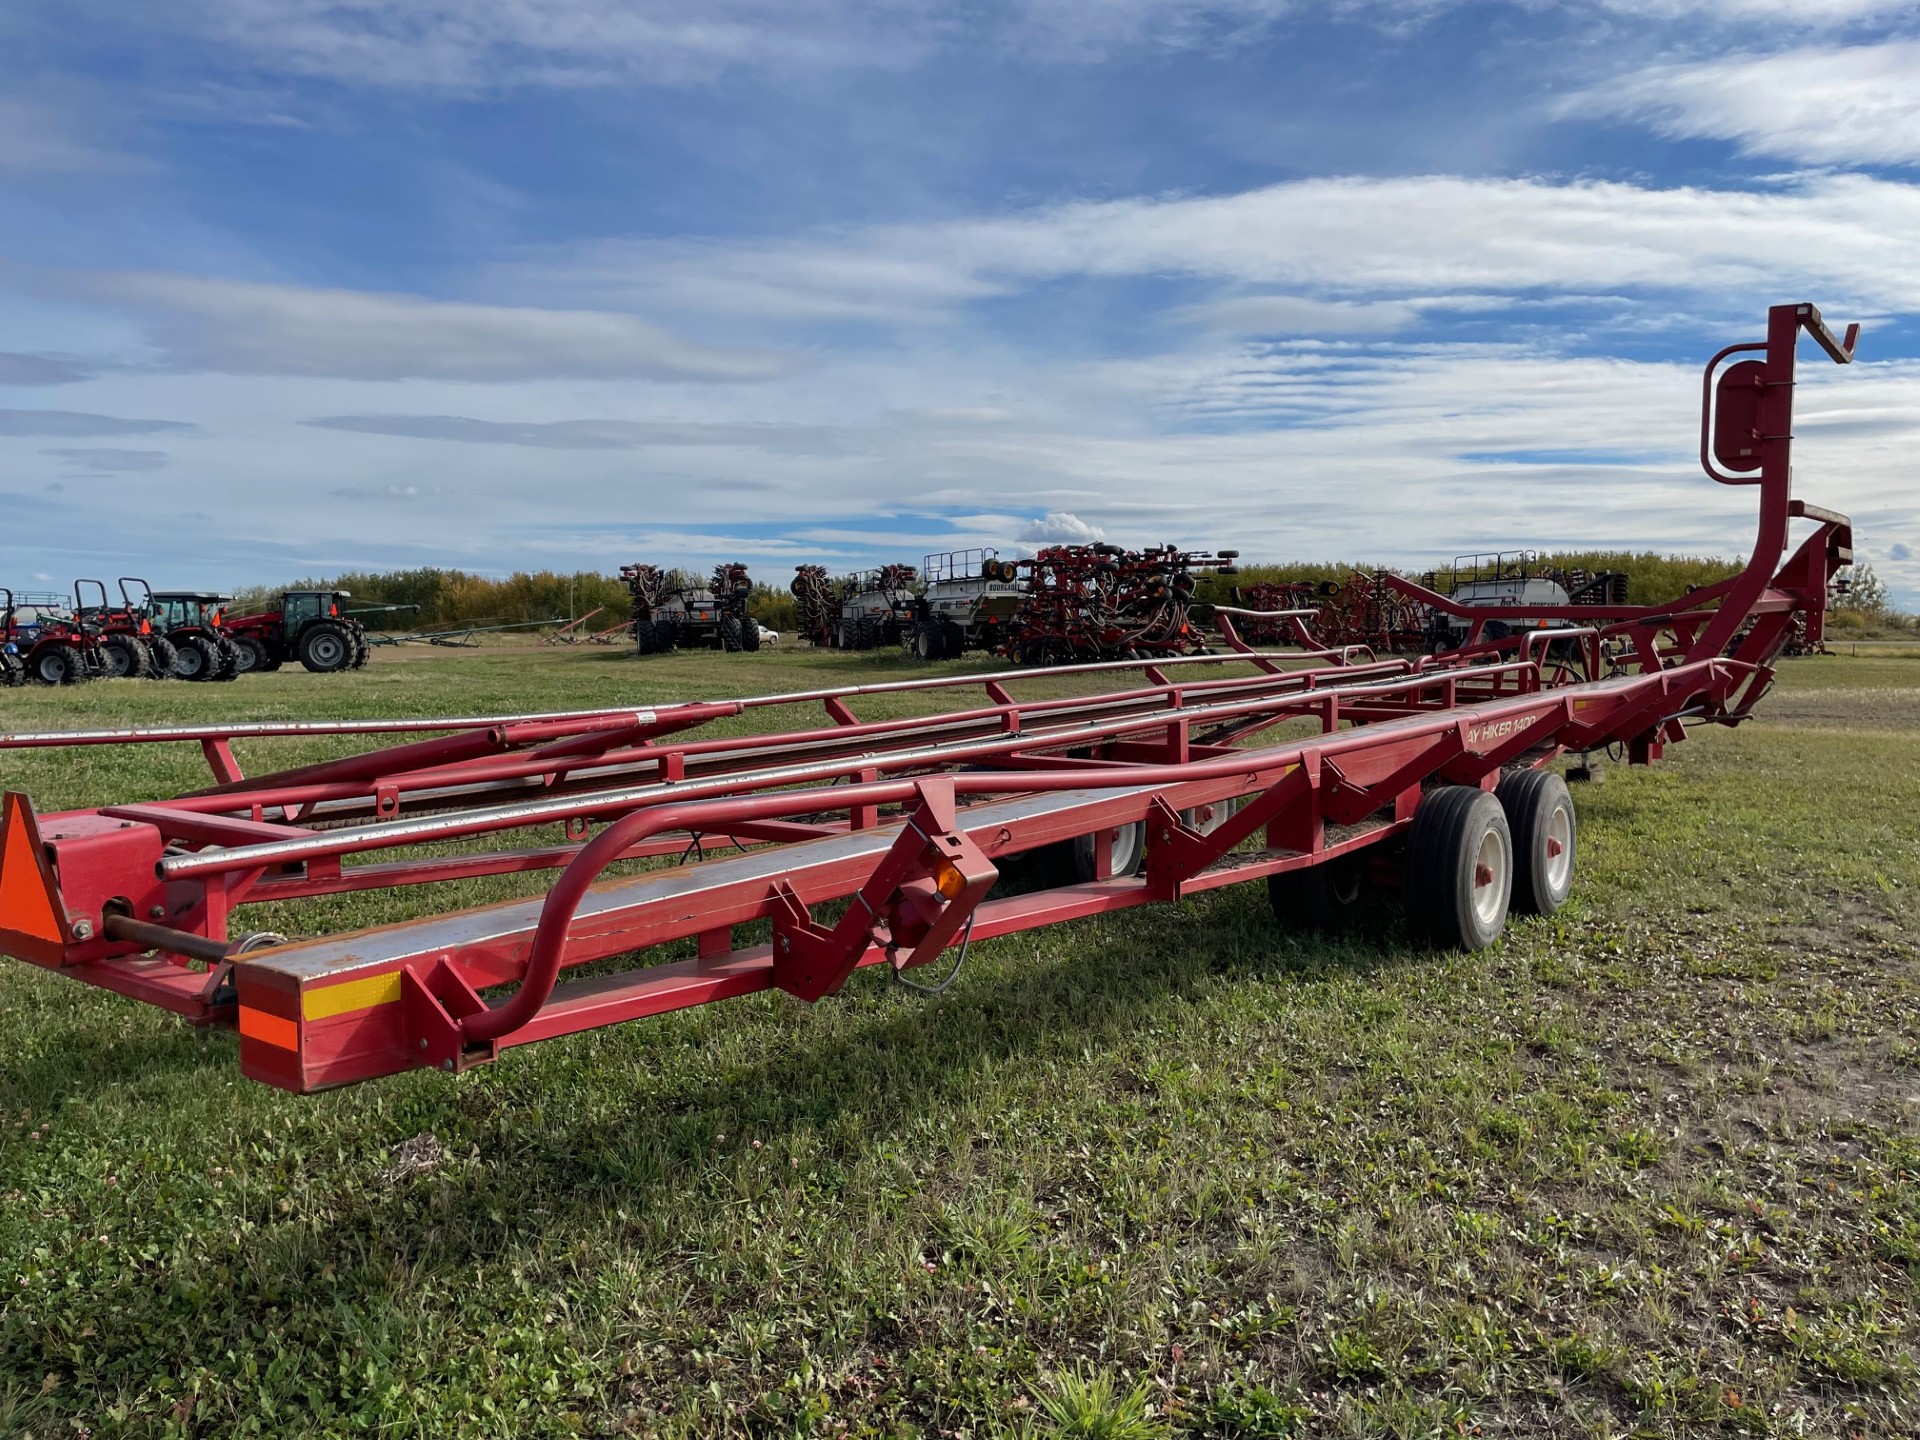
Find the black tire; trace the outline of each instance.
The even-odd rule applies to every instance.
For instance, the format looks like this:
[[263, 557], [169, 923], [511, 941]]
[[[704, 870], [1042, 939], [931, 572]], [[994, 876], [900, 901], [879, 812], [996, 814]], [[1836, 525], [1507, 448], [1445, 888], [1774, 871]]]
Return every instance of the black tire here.
[[[1110, 863], [1110, 878], [1116, 878], [1138, 874], [1144, 867], [1146, 859], [1147, 826], [1144, 820], [1117, 827], [1111, 840]], [[1077, 837], [1071, 842], [1074, 874], [1081, 883], [1094, 880], [1098, 845], [1107, 832], [1103, 831]]]
[[945, 657], [946, 653], [945, 637], [938, 623], [923, 622], [914, 628], [913, 647], [916, 657], [923, 661], [936, 661]]
[[27, 677], [24, 665], [11, 651], [0, 650], [0, 688], [13, 688], [27, 684]]
[[298, 644], [298, 657], [304, 668], [313, 673], [337, 673], [352, 667], [353, 647], [351, 636], [344, 627], [330, 620], [321, 620], [311, 624], [301, 633]]
[[651, 619], [634, 620], [633, 629], [636, 655], [646, 656], [656, 652], [658, 646], [657, 627]]
[[216, 680], [224, 667], [225, 659], [220, 646], [211, 636], [204, 634], [182, 635], [175, 643], [176, 656], [173, 672], [176, 678], [194, 682], [210, 682]]
[[259, 662], [258, 668], [264, 672], [271, 672], [279, 670], [284, 662], [284, 658], [265, 642], [261, 642], [263, 658]]
[[1416, 811], [1403, 858], [1403, 894], [1409, 927], [1416, 937], [1446, 947], [1477, 951], [1496, 941], [1503, 930], [1512, 893], [1513, 841], [1504, 810], [1494, 796], [1474, 787], [1445, 786], [1427, 792]]
[[761, 643], [759, 623], [749, 614], [742, 620], [741, 638], [742, 649], [748, 653], [758, 653]]
[[115, 634], [102, 637], [100, 648], [106, 678], [144, 679], [148, 676], [152, 660], [144, 646], [136, 636]]
[[725, 615], [719, 621], [718, 630], [722, 650], [727, 653], [736, 653], [743, 648], [742, 627], [739, 619], [731, 615]]
[[1287, 926], [1303, 926], [1333, 935], [1351, 929], [1366, 909], [1370, 891], [1368, 880], [1368, 858], [1364, 852], [1353, 852], [1304, 869], [1268, 876], [1269, 904], [1277, 920]]
[[77, 647], [61, 642], [54, 642], [36, 648], [29, 657], [28, 670], [32, 678], [39, 683], [51, 686], [71, 685], [81, 683], [91, 678], [84, 657]]
[[678, 625], [672, 618], [655, 620], [655, 653], [670, 653], [680, 642], [680, 634]]
[[145, 637], [144, 643], [150, 654], [152, 663], [149, 678], [164, 680], [175, 678], [175, 669], [177, 661], [177, 647], [172, 640], [162, 635], [155, 634]]
[[241, 654], [239, 645], [231, 636], [216, 633], [214, 637], [220, 656], [220, 668], [213, 678], [217, 681], [227, 682], [236, 680], [241, 672]]
[[1503, 776], [1495, 791], [1511, 830], [1514, 858], [1511, 908], [1523, 913], [1548, 916], [1558, 911], [1571, 893], [1577, 853], [1578, 824], [1574, 804], [1564, 779], [1552, 770], [1514, 771]]
[[354, 656], [351, 667], [356, 670], [366, 668], [370, 661], [371, 645], [364, 628], [355, 623], [351, 625], [350, 632], [354, 648]]
[[235, 636], [234, 641], [238, 651], [238, 671], [242, 674], [265, 670], [267, 654], [265, 645], [256, 638], [249, 636]]

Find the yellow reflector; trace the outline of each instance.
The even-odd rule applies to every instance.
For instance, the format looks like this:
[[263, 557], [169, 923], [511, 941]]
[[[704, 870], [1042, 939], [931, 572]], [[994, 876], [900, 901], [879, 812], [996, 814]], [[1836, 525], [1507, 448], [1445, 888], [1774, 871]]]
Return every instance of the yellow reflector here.
[[947, 900], [952, 900], [959, 896], [966, 887], [966, 879], [957, 866], [944, 859], [936, 860], [934, 868], [934, 878], [938, 892]]

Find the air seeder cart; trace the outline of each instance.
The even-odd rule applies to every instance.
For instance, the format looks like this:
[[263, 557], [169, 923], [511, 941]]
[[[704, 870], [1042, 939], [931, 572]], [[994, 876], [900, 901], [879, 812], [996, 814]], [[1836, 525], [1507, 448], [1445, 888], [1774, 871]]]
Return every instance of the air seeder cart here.
[[744, 563], [718, 564], [706, 586], [676, 583], [670, 573], [645, 563], [621, 567], [620, 575], [630, 588], [633, 639], [639, 656], [668, 652], [676, 648], [715, 648], [730, 652], [759, 650], [760, 630], [746, 608], [753, 587]]
[[[949, 952], [999, 935], [1261, 881], [1281, 924], [1341, 926], [1380, 888], [1397, 888], [1416, 935], [1471, 950], [1497, 940], [1511, 911], [1551, 913], [1567, 898], [1577, 870], [1578, 824], [1557, 758], [1614, 744], [1645, 765], [1697, 726], [1743, 722], [1772, 683], [1774, 661], [1796, 620], [1817, 636], [1832, 576], [1852, 560], [1849, 520], [1791, 496], [1793, 381], [1800, 332], [1845, 364], [1858, 330], [1836, 339], [1810, 304], [1772, 309], [1766, 342], [1724, 350], [1711, 365], [1702, 459], [1714, 481], [1758, 487], [1759, 536], [1741, 574], [1665, 607], [1484, 607], [1529, 628], [1439, 656], [1231, 653], [1031, 671], [934, 676], [879, 686], [543, 715], [218, 725], [0, 736], [0, 748], [198, 743], [211, 783], [186, 795], [41, 815], [17, 792], [0, 810], [0, 950], [202, 1022], [237, 1026], [242, 1073], [302, 1093], [423, 1067], [452, 1072], [491, 1062], [510, 1047], [776, 987], [809, 1002], [838, 991], [864, 966], [906, 978]], [[325, 934], [326, 897], [469, 877], [555, 870], [545, 895], [442, 914], [424, 899], [415, 918], [346, 934]], [[329, 734], [399, 742], [291, 769], [244, 774], [235, 749]], [[1063, 844], [1084, 850], [1090, 874], [1063, 885], [1003, 894], [995, 883], [1010, 864]], [[283, 925], [309, 899], [313, 930], [289, 938], [257, 928], [252, 907], [273, 902]], [[902, 718], [863, 721], [856, 708], [876, 692], [925, 702]], [[1060, 678], [1078, 673], [1108, 687], [1062, 696]], [[746, 717], [766, 722], [746, 735], [707, 727]], [[1318, 733], [1275, 739], [1276, 726], [1302, 719]], [[1718, 376], [1718, 363], [1741, 349], [1764, 353]], [[1046, 699], [1016, 693], [1044, 676]]]

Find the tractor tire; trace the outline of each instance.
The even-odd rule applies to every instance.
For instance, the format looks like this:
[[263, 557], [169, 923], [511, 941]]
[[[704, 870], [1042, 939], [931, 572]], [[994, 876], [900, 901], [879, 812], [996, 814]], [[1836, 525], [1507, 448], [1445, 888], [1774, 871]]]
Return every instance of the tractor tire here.
[[173, 672], [176, 678], [194, 682], [210, 682], [217, 679], [225, 664], [225, 658], [218, 643], [207, 634], [183, 635], [176, 643], [176, 657]]
[[1515, 863], [1511, 907], [1523, 913], [1547, 916], [1556, 913], [1568, 898], [1573, 884], [1578, 828], [1573, 801], [1562, 776], [1547, 769], [1510, 772], [1501, 778], [1494, 792], [1505, 813], [1511, 831]]
[[27, 674], [24, 666], [17, 656], [9, 650], [0, 650], [0, 688], [14, 688], [27, 684]]
[[151, 667], [149, 678], [163, 680], [175, 678], [175, 671], [177, 660], [177, 647], [169, 638], [156, 634], [146, 637], [144, 644], [151, 655]]
[[916, 626], [913, 639], [914, 656], [923, 661], [936, 661], [945, 657], [946, 651], [945, 637], [938, 623], [923, 622]]
[[221, 660], [220, 670], [212, 677], [217, 681], [226, 682], [236, 680], [241, 672], [241, 654], [239, 644], [232, 638], [223, 634], [215, 636]]
[[351, 668], [354, 650], [351, 636], [345, 627], [329, 620], [321, 620], [311, 624], [301, 633], [298, 644], [298, 658], [303, 667], [313, 673], [336, 673]]
[[104, 637], [100, 643], [106, 678], [144, 679], [148, 676], [152, 661], [146, 648], [136, 636], [115, 634]]
[[1512, 834], [1503, 808], [1495, 796], [1471, 786], [1445, 786], [1426, 792], [1414, 816], [1403, 858], [1403, 892], [1408, 925], [1415, 935], [1444, 947], [1476, 952], [1498, 940], [1506, 922], [1515, 871]]
[[735, 616], [722, 616], [718, 624], [720, 647], [724, 652], [733, 653], [741, 651], [743, 640], [741, 623]]
[[371, 645], [364, 628], [356, 623], [352, 623], [350, 632], [354, 647], [354, 656], [351, 667], [356, 670], [366, 668], [370, 661]]
[[81, 683], [91, 678], [84, 657], [77, 647], [65, 643], [57, 642], [38, 647], [29, 659], [28, 667], [31, 677], [39, 683], [51, 686], [71, 685]]
[[655, 630], [655, 653], [669, 653], [681, 643], [681, 636], [678, 624], [671, 618], [654, 620]]
[[746, 615], [742, 621], [741, 640], [743, 650], [748, 653], [758, 653], [761, 643], [759, 623], [750, 615]]
[[659, 648], [657, 626], [650, 618], [633, 621], [633, 633], [635, 644], [635, 651], [638, 656], [645, 656], [655, 653]]
[[236, 636], [233, 641], [238, 648], [238, 672], [244, 674], [266, 669], [267, 654], [265, 644], [252, 636]]

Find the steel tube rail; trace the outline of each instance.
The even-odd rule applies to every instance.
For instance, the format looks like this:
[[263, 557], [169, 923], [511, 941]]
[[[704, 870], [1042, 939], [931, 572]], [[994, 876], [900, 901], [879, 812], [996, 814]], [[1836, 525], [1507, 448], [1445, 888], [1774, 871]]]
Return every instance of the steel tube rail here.
[[[532, 1019], [551, 993], [563, 966], [567, 933], [583, 897], [609, 866], [630, 848], [668, 829], [722, 828], [731, 823], [816, 812], [829, 806], [903, 804], [919, 794], [919, 781], [900, 780], [635, 810], [620, 818], [582, 849], [547, 894], [522, 982], [510, 1001], [464, 1018], [460, 1030], [469, 1043], [502, 1038]], [[942, 778], [960, 796], [1175, 786], [1236, 777], [1249, 785], [1298, 765], [1310, 750], [1323, 762], [1383, 745], [1465, 730], [1508, 709], [1538, 707], [1542, 702], [1562, 708], [1562, 724], [1572, 724], [1572, 692], [1538, 692], [1501, 701], [1499, 706], [1409, 716], [1282, 747], [1172, 765], [1145, 764], [1069, 773], [967, 772]], [[1727, 679], [1742, 667], [1717, 658], [1639, 679], [1635, 689], [1663, 690]]]
[[[274, 866], [367, 850], [427, 843], [497, 830], [579, 818], [663, 800], [714, 797], [739, 789], [791, 785], [855, 774], [865, 769], [908, 769], [976, 760], [1034, 745], [1037, 737], [1049, 748], [1110, 739], [1125, 733], [1163, 728], [1170, 722], [1220, 719], [1253, 714], [1278, 703], [1265, 696], [1245, 701], [1156, 710], [1104, 724], [1083, 725], [1035, 736], [1018, 734], [945, 746], [866, 752], [850, 758], [735, 773], [703, 781], [669, 781], [471, 811], [451, 816], [384, 822], [346, 831], [321, 832], [308, 837], [171, 856], [159, 862], [157, 873], [169, 880]], [[1427, 686], [1445, 677], [1433, 671], [1418, 675], [1315, 690], [1293, 699], [1314, 706], [1350, 695], [1379, 694], [1383, 688]], [[1475, 679], [1528, 670], [1538, 667], [1515, 665], [1475, 667], [1459, 674]]]

